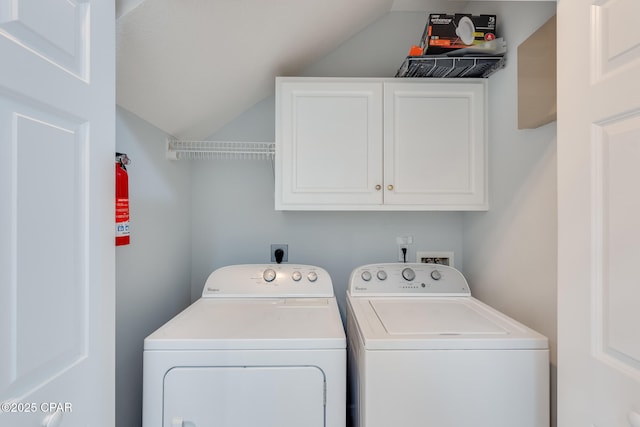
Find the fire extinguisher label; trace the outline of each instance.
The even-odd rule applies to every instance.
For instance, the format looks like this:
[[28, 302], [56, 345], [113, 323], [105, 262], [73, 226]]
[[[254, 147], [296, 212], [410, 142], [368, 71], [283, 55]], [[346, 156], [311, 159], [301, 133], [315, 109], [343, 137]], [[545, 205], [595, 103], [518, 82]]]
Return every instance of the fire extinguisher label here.
[[129, 222], [125, 222], [127, 223], [120, 223], [116, 224], [116, 237], [130, 236], [129, 227]]
[[123, 236], [127, 236], [130, 234], [129, 227], [129, 202], [128, 198], [116, 198], [116, 237]]
[[128, 236], [130, 235], [129, 226], [129, 222], [124, 222], [126, 223], [120, 223], [116, 224], [116, 237]]

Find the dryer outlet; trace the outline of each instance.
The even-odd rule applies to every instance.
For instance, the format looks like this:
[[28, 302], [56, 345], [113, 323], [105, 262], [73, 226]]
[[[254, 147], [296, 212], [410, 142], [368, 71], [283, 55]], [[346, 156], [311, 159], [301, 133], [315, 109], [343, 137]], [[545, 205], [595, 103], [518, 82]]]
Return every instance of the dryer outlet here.
[[288, 244], [271, 244], [271, 262], [278, 262], [278, 258], [275, 252], [281, 250], [282, 252], [282, 258], [279, 262], [288, 262]]

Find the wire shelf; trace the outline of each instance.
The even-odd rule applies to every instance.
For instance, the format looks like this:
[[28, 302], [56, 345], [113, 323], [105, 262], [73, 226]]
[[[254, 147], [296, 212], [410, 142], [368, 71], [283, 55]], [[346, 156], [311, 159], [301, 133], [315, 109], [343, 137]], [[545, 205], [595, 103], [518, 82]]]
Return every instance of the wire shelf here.
[[497, 57], [449, 57], [417, 56], [413, 57], [409, 56], [404, 60], [395, 77], [477, 77], [486, 78], [505, 65], [505, 58], [501, 56]]
[[185, 160], [273, 160], [275, 152], [275, 143], [271, 142], [249, 142], [227, 141], [194, 141], [186, 140], [168, 139], [167, 144], [167, 157], [174, 160], [184, 159]]

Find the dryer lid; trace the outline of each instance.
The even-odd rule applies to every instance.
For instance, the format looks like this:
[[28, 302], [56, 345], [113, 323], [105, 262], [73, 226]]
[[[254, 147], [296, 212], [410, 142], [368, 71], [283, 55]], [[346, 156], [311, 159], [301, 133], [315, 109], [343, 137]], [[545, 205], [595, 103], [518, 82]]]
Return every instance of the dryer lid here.
[[347, 344], [342, 323], [335, 298], [251, 298], [223, 299], [201, 298], [176, 316], [145, 339], [144, 350], [235, 350], [344, 349]]

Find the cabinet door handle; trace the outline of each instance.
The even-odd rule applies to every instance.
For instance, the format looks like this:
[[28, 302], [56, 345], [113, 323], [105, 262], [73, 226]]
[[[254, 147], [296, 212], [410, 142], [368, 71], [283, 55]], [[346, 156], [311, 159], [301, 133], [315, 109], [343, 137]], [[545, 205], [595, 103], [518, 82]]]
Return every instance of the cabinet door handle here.
[[378, 184], [378, 185], [375, 186], [375, 188], [377, 191], [381, 190], [382, 186]]
[[394, 186], [390, 184], [387, 186], [387, 188], [390, 192], [391, 191], [394, 189]]

